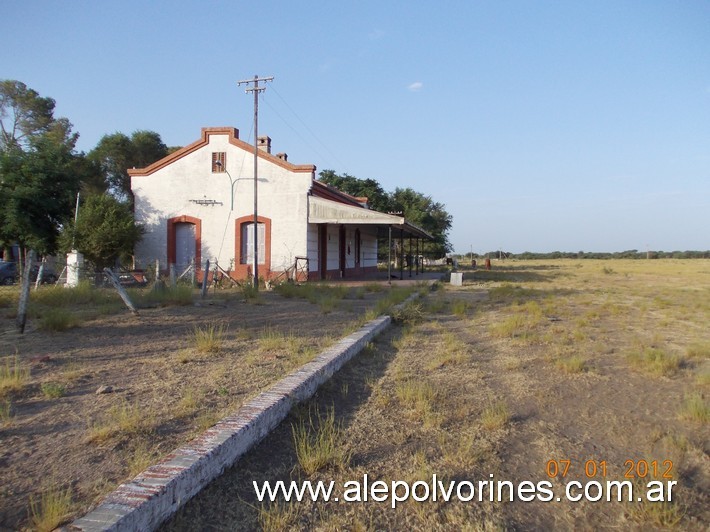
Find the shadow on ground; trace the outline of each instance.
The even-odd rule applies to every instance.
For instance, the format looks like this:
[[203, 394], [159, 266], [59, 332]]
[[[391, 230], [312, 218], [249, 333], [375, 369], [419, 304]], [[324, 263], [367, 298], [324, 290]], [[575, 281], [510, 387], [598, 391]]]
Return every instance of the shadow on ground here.
[[[292, 426], [309, 417], [309, 413], [317, 410], [322, 413], [333, 407], [337, 419], [347, 428], [358, 409], [367, 402], [372, 392], [372, 383], [383, 376], [396, 351], [392, 344], [401, 334], [399, 327], [392, 327], [372, 343], [377, 347], [365, 349], [316, 392], [312, 399], [295, 407], [284, 421], [259, 444], [176, 513], [174, 517], [161, 526], [161, 531], [224, 530], [259, 530], [259, 515], [262, 504], [257, 499], [253, 485], [254, 481], [261, 487], [265, 481], [275, 482], [282, 480], [287, 483], [304, 475], [300, 469], [294, 448]], [[357, 461], [357, 455], [351, 459]]]

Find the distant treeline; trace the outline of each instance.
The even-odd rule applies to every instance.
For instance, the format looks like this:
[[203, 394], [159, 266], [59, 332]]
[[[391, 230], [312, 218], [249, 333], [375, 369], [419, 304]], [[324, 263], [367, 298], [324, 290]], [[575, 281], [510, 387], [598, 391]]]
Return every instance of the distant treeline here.
[[[639, 251], [634, 249], [620, 252], [564, 252], [556, 251], [544, 253], [532, 252], [525, 252], [517, 254], [498, 250], [482, 254], [473, 253], [473, 258], [494, 258], [528, 260], [561, 259], [662, 259], [666, 258], [685, 259], [706, 259], [710, 258], [710, 250], [702, 251]], [[457, 255], [460, 260], [471, 259], [471, 253]]]

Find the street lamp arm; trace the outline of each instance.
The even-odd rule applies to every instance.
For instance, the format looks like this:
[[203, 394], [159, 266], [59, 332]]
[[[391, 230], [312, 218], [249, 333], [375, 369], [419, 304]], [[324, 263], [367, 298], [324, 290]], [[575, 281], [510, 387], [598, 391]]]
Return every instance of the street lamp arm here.
[[223, 170], [227, 175], [230, 181], [230, 211], [233, 211], [234, 201], [234, 187], [238, 181], [233, 179], [231, 175], [221, 161], [215, 161], [215, 165]]

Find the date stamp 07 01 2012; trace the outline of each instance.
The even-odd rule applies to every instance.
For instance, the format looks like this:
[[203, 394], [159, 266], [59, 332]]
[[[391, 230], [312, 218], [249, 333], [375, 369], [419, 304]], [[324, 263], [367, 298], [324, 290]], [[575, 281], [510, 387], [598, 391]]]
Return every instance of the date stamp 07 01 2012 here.
[[[564, 459], [554, 460], [548, 460], [546, 467], [546, 473], [549, 478], [564, 478], [568, 476], [581, 476], [582, 471], [586, 478], [607, 477], [609, 470], [607, 460], [586, 460], [582, 466], [581, 462], [577, 465], [571, 460]], [[633, 460], [629, 459], [624, 462], [624, 469], [623, 478], [630, 479], [673, 479], [673, 462], [669, 460]]]

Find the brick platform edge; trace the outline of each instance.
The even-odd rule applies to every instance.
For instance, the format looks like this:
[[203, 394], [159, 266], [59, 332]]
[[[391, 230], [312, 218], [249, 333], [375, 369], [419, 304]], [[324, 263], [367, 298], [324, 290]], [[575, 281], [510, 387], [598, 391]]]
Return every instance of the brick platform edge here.
[[286, 417], [293, 405], [311, 397], [317, 389], [348, 361], [358, 353], [376, 336], [388, 327], [391, 321], [390, 316], [382, 316], [370, 322], [354, 333], [342, 339], [296, 371], [292, 373], [187, 444], [179, 448], [110, 494], [92, 511], [60, 530], [67, 531], [142, 531], [153, 530], [245, 453], [262, 439]]

